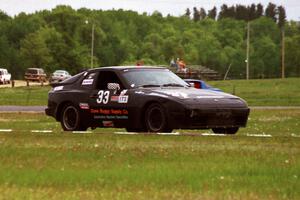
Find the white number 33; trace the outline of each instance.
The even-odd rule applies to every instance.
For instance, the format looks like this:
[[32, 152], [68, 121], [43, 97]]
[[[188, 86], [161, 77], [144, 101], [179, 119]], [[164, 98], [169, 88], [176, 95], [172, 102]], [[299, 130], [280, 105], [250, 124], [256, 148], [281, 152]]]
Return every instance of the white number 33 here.
[[99, 104], [104, 103], [102, 104], [106, 104], [108, 103], [110, 91], [106, 91], [100, 90], [98, 93], [97, 103]]

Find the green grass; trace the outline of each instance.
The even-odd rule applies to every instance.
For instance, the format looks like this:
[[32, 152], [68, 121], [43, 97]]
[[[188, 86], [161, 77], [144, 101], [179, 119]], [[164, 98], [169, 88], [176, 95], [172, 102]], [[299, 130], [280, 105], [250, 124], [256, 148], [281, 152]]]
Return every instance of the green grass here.
[[42, 86], [44, 87], [38, 86], [32, 86], [30, 87], [25, 87], [5, 88], [0, 88], [0, 105], [21, 105], [25, 106], [32, 105], [47, 105], [48, 93], [51, 87], [47, 86]]
[[[223, 90], [229, 93], [233, 93], [236, 95], [241, 97], [247, 101], [250, 106], [300, 106], [300, 78], [289, 78], [285, 79], [275, 79], [253, 80], [245, 81], [247, 80], [241, 80], [219, 81], [209, 82], [210, 84]], [[33, 87], [7, 88], [0, 88], [0, 105], [46, 105], [47, 103], [48, 92], [51, 88], [48, 86], [31, 86]]]
[[275, 199], [299, 199], [300, 175], [299, 146], [300, 140], [288, 138], [266, 138], [228, 137], [224, 138], [202, 137], [138, 136], [119, 136], [108, 134], [95, 134], [77, 135], [71, 134], [59, 135], [14, 133], [9, 135], [0, 135], [1, 146], [0, 189], [11, 195], [10, 192], [15, 191], [13, 197], [20, 196], [27, 198], [31, 195], [42, 195], [43, 190], [49, 190], [54, 192], [43, 194], [45, 199], [53, 198], [52, 193], [59, 195], [61, 192], [69, 198], [74, 197], [73, 191], [78, 193], [78, 200], [82, 194], [90, 199], [94, 194], [98, 195], [102, 193], [114, 197], [118, 195], [123, 199], [146, 199], [153, 195], [160, 199], [164, 196], [172, 197], [174, 191], [175, 199], [193, 199], [198, 196], [208, 198], [241, 199], [258, 199], [262, 198]]
[[226, 92], [237, 95], [237, 96], [241, 97], [247, 101], [250, 106], [300, 106], [300, 78], [289, 78], [285, 79], [269, 79], [247, 80], [249, 81], [244, 80], [240, 80], [220, 81], [208, 82], [213, 86], [221, 89]]
[[[0, 132], [0, 199], [294, 199], [300, 199], [300, 110], [252, 110], [247, 128], [243, 129], [235, 136], [218, 137], [212, 136], [171, 136], [149, 135], [117, 135], [112, 133], [123, 129], [97, 129], [87, 134], [76, 134], [60, 132], [60, 125], [52, 119], [41, 114], [34, 114], [0, 113], [0, 129], [13, 128], [13, 133]], [[246, 134], [263, 134], [272, 134], [275, 137], [247, 137]], [[52, 129], [54, 133], [30, 133], [34, 129], [43, 130]], [[182, 133], [190, 132], [197, 135], [199, 131], [176, 130]], [[291, 137], [292, 134], [299, 137]]]

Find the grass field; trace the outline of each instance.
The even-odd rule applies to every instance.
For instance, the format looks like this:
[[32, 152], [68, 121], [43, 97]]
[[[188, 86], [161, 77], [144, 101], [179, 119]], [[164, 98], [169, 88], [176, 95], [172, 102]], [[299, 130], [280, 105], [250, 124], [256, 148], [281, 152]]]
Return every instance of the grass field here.
[[[234, 136], [200, 136], [200, 131], [175, 130], [181, 133], [191, 133], [195, 136], [129, 135], [112, 134], [125, 130], [119, 129], [98, 129], [86, 134], [60, 132], [60, 125], [52, 119], [40, 114], [34, 114], [0, 113], [0, 130], [13, 128], [13, 132], [0, 132], [0, 199], [300, 199], [300, 109], [296, 110], [252, 110], [248, 126]], [[53, 130], [53, 133], [35, 133], [30, 130]], [[256, 134], [265, 134], [273, 137], [249, 137]]]
[[289, 78], [285, 79], [265, 79], [251, 80], [245, 81], [247, 80], [241, 80], [221, 81], [209, 82], [215, 87], [220, 88], [226, 92], [230, 93], [234, 93], [236, 95], [245, 99], [250, 106], [300, 106], [300, 78]]
[[[276, 79], [254, 80], [241, 80], [219, 81], [209, 82], [210, 84], [223, 90], [228, 93], [232, 93], [243, 98], [247, 101], [250, 106], [300, 106], [300, 78], [288, 78], [286, 79]], [[50, 87], [48, 86], [40, 87], [42, 86], [31, 86], [33, 87], [5, 88], [0, 88], [0, 105], [47, 105], [47, 98]]]
[[34, 105], [47, 105], [48, 93], [49, 89], [50, 91], [50, 86], [42, 86], [44, 87], [38, 86], [33, 86], [29, 87], [25, 87], [5, 88], [0, 88], [0, 105], [21, 105], [25, 106]]

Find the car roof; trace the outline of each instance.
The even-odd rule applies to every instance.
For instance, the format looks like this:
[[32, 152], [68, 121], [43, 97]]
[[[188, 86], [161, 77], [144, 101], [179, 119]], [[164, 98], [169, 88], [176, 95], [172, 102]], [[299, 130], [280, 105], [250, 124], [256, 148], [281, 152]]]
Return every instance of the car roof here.
[[68, 72], [65, 70], [56, 70], [53, 72]]
[[87, 70], [90, 71], [95, 71], [109, 69], [109, 70], [120, 71], [128, 69], [166, 69], [168, 68], [157, 66], [110, 66], [106, 67], [101, 67]]
[[27, 68], [27, 70], [44, 70], [41, 68]]
[[203, 80], [195, 79], [182, 79], [185, 81], [191, 81], [204, 82]]

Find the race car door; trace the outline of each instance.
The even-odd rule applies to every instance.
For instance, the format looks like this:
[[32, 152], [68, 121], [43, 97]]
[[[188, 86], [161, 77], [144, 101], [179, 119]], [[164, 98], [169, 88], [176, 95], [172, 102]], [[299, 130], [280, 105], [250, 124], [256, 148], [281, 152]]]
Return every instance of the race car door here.
[[127, 124], [128, 120], [128, 95], [126, 95], [126, 91], [123, 84], [117, 75], [114, 71], [100, 71], [98, 75], [96, 84], [91, 96], [89, 104], [90, 106], [90, 111], [95, 122], [98, 122], [100, 126], [109, 127], [123, 127]]

